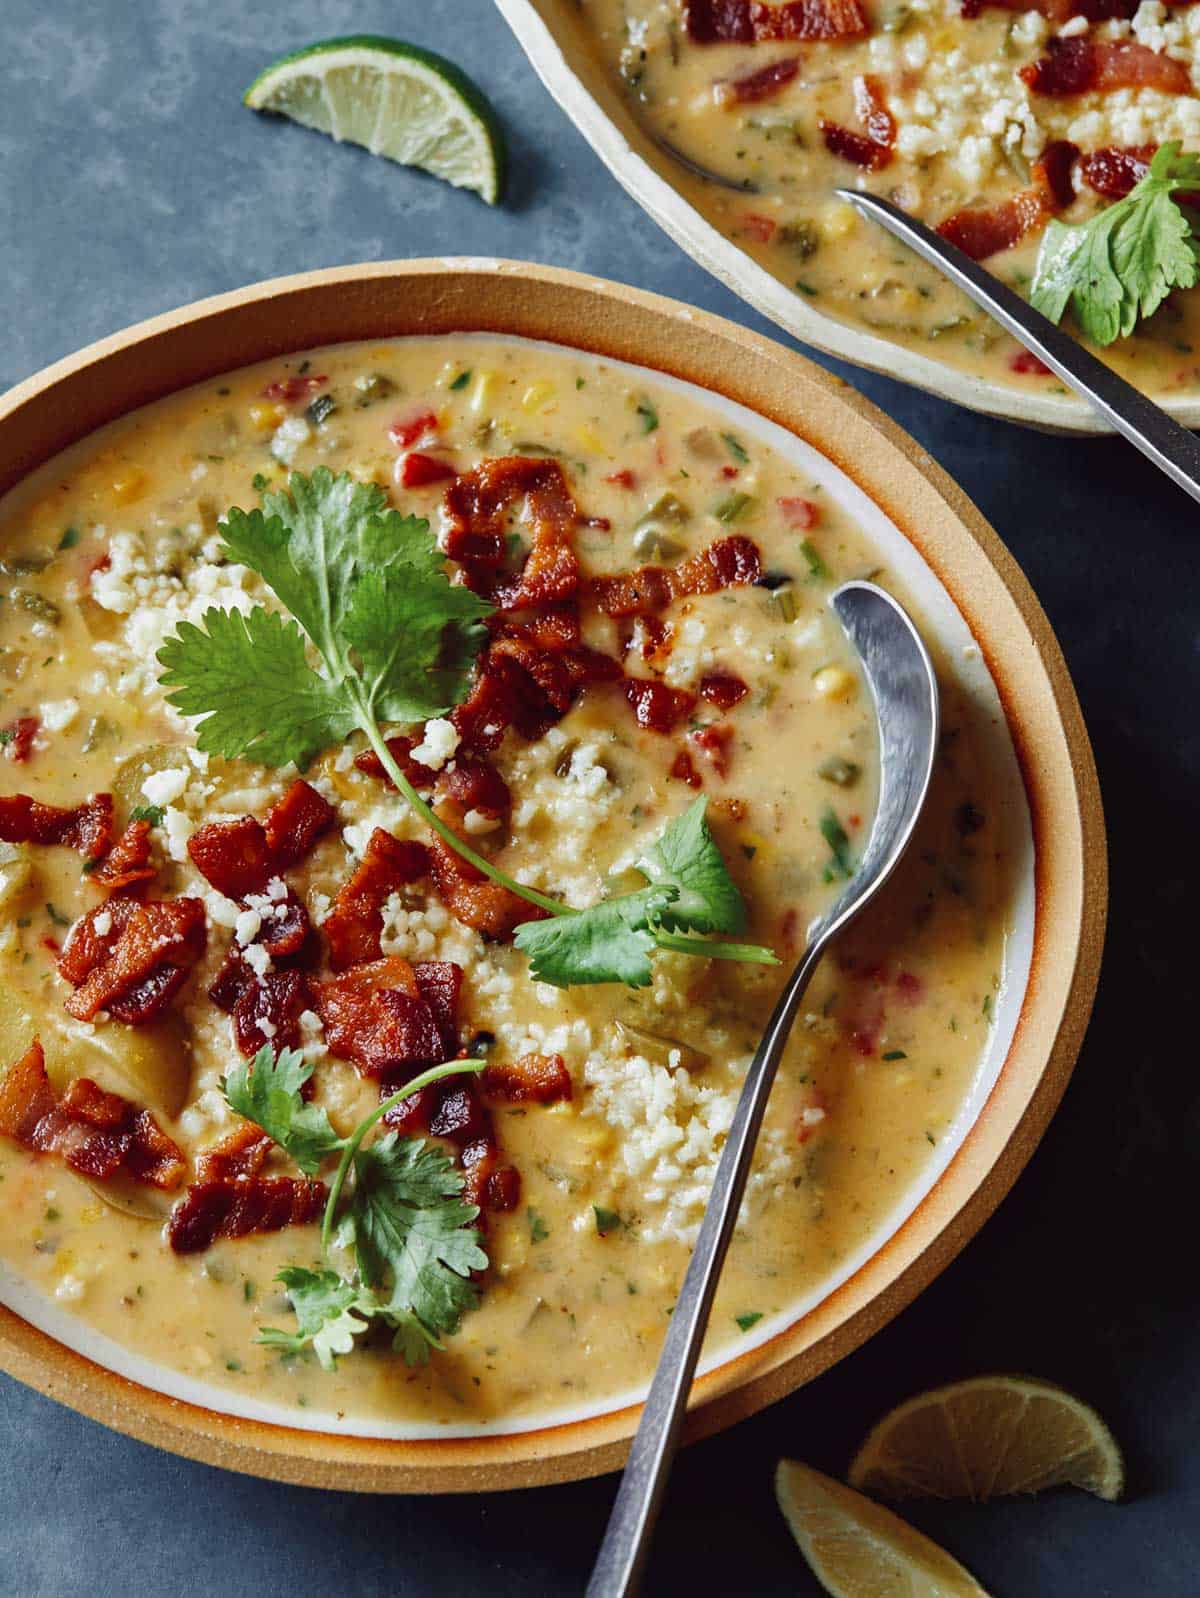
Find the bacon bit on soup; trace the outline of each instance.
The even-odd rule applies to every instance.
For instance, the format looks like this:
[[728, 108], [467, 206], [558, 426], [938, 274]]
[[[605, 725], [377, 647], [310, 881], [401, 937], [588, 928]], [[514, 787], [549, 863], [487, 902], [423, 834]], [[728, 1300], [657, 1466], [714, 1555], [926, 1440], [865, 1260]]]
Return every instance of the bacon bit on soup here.
[[697, 747], [701, 749], [711, 764], [716, 775], [723, 780], [728, 775], [730, 760], [729, 746], [734, 736], [734, 729], [728, 725], [712, 725], [698, 729], [690, 734], [691, 739]]
[[824, 40], [859, 36], [869, 31], [869, 18], [858, 0], [785, 0], [781, 3], [768, 4], [763, 0], [684, 0], [684, 25], [689, 37], [697, 44], [742, 43], [801, 40]]
[[811, 530], [819, 524], [821, 515], [820, 507], [811, 500], [801, 497], [786, 497], [777, 499], [776, 504], [784, 520], [790, 528], [805, 531]]
[[994, 206], [960, 211], [944, 220], [936, 231], [976, 261], [1012, 246], [1033, 229], [1070, 204], [1075, 195], [1070, 172], [1079, 152], [1076, 146], [1068, 141], [1053, 141], [1032, 168], [1033, 186]]
[[1097, 193], [1114, 200], [1126, 197], [1147, 172], [1157, 146], [1146, 145], [1126, 148], [1111, 146], [1103, 147], [1082, 157], [1079, 170], [1083, 181]]
[[488, 1065], [479, 1079], [484, 1092], [513, 1103], [532, 1102], [544, 1104], [572, 1099], [572, 1079], [562, 1056], [557, 1054], [545, 1055], [530, 1053], [510, 1061]]
[[72, 928], [58, 964], [59, 974], [77, 990], [66, 1001], [67, 1013], [77, 1020], [92, 1021], [100, 1009], [107, 1009], [114, 1018], [136, 1026], [159, 1016], [205, 951], [206, 927], [203, 900], [185, 897], [145, 902], [118, 896], [84, 915]]
[[58, 1154], [71, 1168], [98, 1181], [123, 1172], [148, 1185], [167, 1190], [178, 1186], [187, 1170], [181, 1150], [160, 1128], [152, 1114], [118, 1095], [103, 1090], [88, 1077], [71, 1081], [60, 1101], [56, 1096], [46, 1071], [43, 1045], [36, 1038], [27, 1052], [0, 1079], [0, 1132], [35, 1151]]
[[5, 756], [14, 763], [24, 763], [28, 761], [33, 750], [34, 741], [40, 728], [40, 719], [33, 716], [23, 716], [6, 723], [2, 730]]
[[234, 1036], [239, 1052], [250, 1059], [267, 1044], [276, 1056], [285, 1048], [297, 1049], [302, 1041], [300, 1017], [311, 1005], [308, 983], [301, 971], [285, 970], [254, 977], [241, 994], [233, 1010]]
[[624, 693], [639, 725], [647, 729], [664, 735], [672, 732], [679, 722], [690, 714], [696, 704], [696, 696], [688, 691], [674, 688], [659, 680], [640, 678], [628, 678], [624, 684]]
[[826, 147], [830, 152], [867, 170], [878, 171], [892, 161], [896, 136], [896, 123], [886, 104], [882, 86], [876, 76], [863, 74], [856, 77], [853, 86], [855, 113], [865, 132], [859, 133], [822, 118], [820, 128]]
[[[431, 834], [429, 845], [433, 882], [439, 898], [456, 919], [494, 941], [508, 941], [517, 926], [526, 921], [541, 919], [545, 913], [501, 884], [491, 881], [435, 834]], [[463, 830], [463, 812], [451, 799], [437, 805], [437, 815], [458, 834]]]
[[1021, 375], [1053, 376], [1052, 370], [1037, 356], [1033, 352], [1023, 349], [1019, 349], [1011, 354], [1007, 363], [1010, 370]]
[[702, 779], [696, 770], [690, 754], [685, 750], [680, 750], [676, 755], [669, 770], [668, 776], [675, 780], [682, 781], [691, 787], [697, 789], [702, 787]]
[[1091, 24], [1116, 19], [1131, 19], [1136, 12], [1139, 0], [1038, 0], [1032, 4], [1027, 0], [962, 0], [961, 15], [968, 20], [976, 19], [985, 9], [992, 8], [1021, 12], [1030, 11], [1038, 12], [1054, 25], [1061, 26], [1075, 17], [1081, 17]]
[[[264, 917], [251, 945], [264, 949], [274, 967], [305, 968], [315, 965], [318, 953], [317, 942], [306, 908], [290, 889], [285, 899], [278, 901]], [[219, 970], [208, 990], [208, 996], [220, 1009], [232, 1014], [247, 990], [252, 987], [258, 974], [247, 959], [242, 945], [236, 942], [231, 945]]]
[[[742, 76], [716, 80], [713, 85], [713, 97], [717, 104], [730, 107], [748, 103], [757, 103], [771, 98], [797, 77], [801, 63], [798, 57], [781, 59]], [[775, 224], [771, 223], [771, 234], [775, 229]]]
[[273, 1147], [273, 1139], [252, 1122], [245, 1122], [216, 1143], [200, 1153], [196, 1160], [196, 1179], [198, 1183], [235, 1181], [258, 1176]]
[[392, 894], [430, 873], [431, 862], [428, 850], [419, 842], [399, 840], [378, 827], [372, 833], [362, 860], [338, 893], [321, 929], [329, 945], [330, 965], [335, 972], [382, 958], [383, 906]]
[[242, 902], [250, 894], [261, 893], [271, 879], [302, 860], [336, 819], [336, 812], [310, 784], [298, 778], [267, 814], [265, 825], [249, 815], [230, 822], [209, 823], [195, 831], [188, 842], [188, 853], [194, 865], [214, 888], [229, 898]]
[[742, 214], [737, 225], [737, 232], [742, 236], [763, 244], [770, 243], [777, 229], [777, 223], [771, 218], [757, 213], [747, 212]]
[[[417, 744], [418, 740], [402, 736], [396, 736], [386, 740], [386, 747], [406, 778], [418, 789], [428, 789], [433, 787], [435, 780], [435, 772], [411, 758], [411, 751]], [[383, 780], [393, 787], [377, 754], [369, 748], [358, 755], [354, 762], [356, 769], [372, 777]]]
[[292, 406], [306, 402], [324, 386], [328, 380], [326, 374], [307, 376], [293, 376], [269, 383], [263, 391], [264, 397]]
[[400, 456], [394, 476], [398, 486], [409, 488], [419, 488], [457, 477], [456, 468], [447, 460], [426, 453], [413, 451]]
[[[500, 1166], [500, 1153], [490, 1113], [483, 1103], [476, 1080], [460, 1078], [427, 1086], [385, 1112], [384, 1123], [408, 1134], [426, 1132], [449, 1142], [458, 1154], [465, 1176], [463, 1198], [485, 1210], [506, 1211], [515, 1207], [520, 1195], [520, 1177], [512, 1166]], [[404, 1083], [400, 1080], [381, 1084], [381, 1095], [387, 1097]]]
[[113, 844], [96, 869], [89, 874], [89, 881], [115, 893], [151, 879], [156, 875], [156, 868], [151, 859], [151, 825], [146, 819], [132, 820]]
[[453, 800], [465, 814], [473, 811], [491, 819], [507, 819], [511, 810], [512, 798], [508, 785], [498, 771], [485, 760], [467, 755], [456, 760], [452, 768], [444, 769], [438, 776], [435, 788], [437, 802]]
[[438, 1027], [442, 1044], [442, 1059], [447, 1060], [456, 1058], [460, 1052], [458, 1005], [460, 999], [463, 973], [462, 968], [452, 961], [420, 961], [413, 964], [413, 973], [420, 996], [428, 1006]]
[[438, 416], [430, 409], [415, 414], [407, 418], [394, 421], [388, 428], [388, 439], [398, 450], [406, 450], [427, 436], [439, 430]]
[[113, 801], [110, 793], [92, 795], [84, 804], [69, 809], [45, 804], [22, 794], [0, 797], [0, 841], [16, 844], [58, 845], [76, 850], [89, 860], [103, 856], [111, 846], [113, 834]]
[[605, 614], [617, 618], [661, 611], [675, 599], [713, 593], [728, 587], [754, 583], [761, 574], [761, 561], [758, 549], [752, 540], [740, 534], [719, 539], [673, 570], [647, 565], [628, 573], [593, 578], [589, 587], [593, 599]]
[[1018, 76], [1035, 93], [1059, 97], [1122, 89], [1151, 88], [1167, 94], [1192, 94], [1192, 81], [1187, 66], [1173, 57], [1155, 51], [1136, 41], [1093, 41], [1086, 37], [1050, 39], [1046, 55], [1020, 69]]
[[604, 479], [606, 483], [628, 490], [634, 489], [637, 480], [634, 472], [628, 469], [621, 469], [609, 475]]
[[324, 1023], [327, 1047], [334, 1056], [351, 1061], [364, 1077], [389, 1077], [407, 1068], [421, 1067], [440, 1062], [443, 1045], [438, 1019], [422, 995], [410, 963], [394, 955], [353, 967], [336, 978], [314, 985], [314, 1004]]
[[[578, 519], [578, 510], [558, 461], [533, 457], [515, 456], [487, 459], [457, 479], [447, 488], [443, 503], [448, 525], [444, 544], [449, 557], [463, 564], [469, 586], [505, 611], [560, 602], [576, 594], [580, 569], [569, 539]], [[518, 501], [524, 501], [524, 514], [533, 531], [530, 551], [515, 582], [503, 579], [500, 569], [506, 557], [507, 510]]]
[[329, 1196], [324, 1182], [306, 1178], [243, 1177], [238, 1179], [194, 1183], [173, 1209], [167, 1227], [167, 1238], [172, 1251], [181, 1254], [201, 1252], [218, 1240], [281, 1230], [288, 1226], [315, 1223], [321, 1216]]
[[700, 696], [720, 710], [728, 710], [740, 702], [750, 692], [747, 684], [738, 676], [727, 673], [714, 673], [702, 677], [700, 681]]

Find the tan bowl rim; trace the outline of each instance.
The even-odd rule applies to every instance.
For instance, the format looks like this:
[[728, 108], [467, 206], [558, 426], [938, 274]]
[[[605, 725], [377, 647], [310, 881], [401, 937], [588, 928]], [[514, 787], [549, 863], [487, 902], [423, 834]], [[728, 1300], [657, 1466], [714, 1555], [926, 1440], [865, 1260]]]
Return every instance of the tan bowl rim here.
[[[687, 1436], [705, 1436], [747, 1416], [828, 1368], [888, 1321], [945, 1267], [994, 1210], [1030, 1157], [1065, 1089], [1088, 1020], [1099, 969], [1107, 899], [1104, 824], [1092, 752], [1061, 651], [1030, 586], [996, 534], [953, 481], [897, 426], [840, 380], [760, 335], [673, 301], [566, 271], [516, 261], [421, 260], [347, 266], [273, 280], [186, 306], [99, 341], [23, 382], [0, 399], [0, 493], [69, 443], [140, 404], [261, 358], [356, 338], [478, 330], [546, 340], [661, 370], [737, 400], [818, 447], [867, 492], [920, 551], [968, 621], [1001, 696], [1026, 789], [1034, 836], [1037, 911], [1030, 976], [1014, 1038], [994, 1087], [950, 1165], [901, 1227], [845, 1284], [769, 1342], [716, 1368], [697, 1383]], [[164, 1396], [94, 1364], [0, 1307], [0, 1369], [123, 1433], [205, 1462], [278, 1480], [362, 1491], [463, 1491], [520, 1487], [580, 1478], [620, 1467], [638, 1413], [636, 1407], [528, 1433], [412, 1442], [352, 1437], [245, 1420]]]
[[[560, 0], [495, 0], [545, 87], [619, 183], [679, 246], [734, 293], [793, 336], [816, 349], [909, 384], [972, 410], [1049, 431], [1095, 436], [1113, 434], [1113, 426], [1075, 395], [1038, 393], [983, 379], [836, 319], [797, 296], [707, 220], [668, 179], [672, 158], [656, 147], [607, 81], [595, 86], [612, 107], [608, 110], [571, 62], [587, 55], [575, 38], [585, 26], [577, 12]], [[1200, 398], [1181, 395], [1155, 397], [1160, 406], [1187, 427], [1200, 427]]]

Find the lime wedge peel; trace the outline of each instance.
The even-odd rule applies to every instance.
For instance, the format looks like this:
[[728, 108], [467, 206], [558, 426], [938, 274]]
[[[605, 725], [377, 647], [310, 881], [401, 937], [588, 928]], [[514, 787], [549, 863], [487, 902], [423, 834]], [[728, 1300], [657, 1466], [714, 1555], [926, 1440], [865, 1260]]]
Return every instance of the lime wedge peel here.
[[260, 73], [242, 97], [249, 109], [280, 116], [403, 165], [417, 167], [453, 185], [476, 192], [490, 204], [498, 203], [503, 187], [505, 156], [503, 135], [497, 117], [482, 93], [457, 66], [432, 52], [398, 40], [372, 35], [358, 35], [321, 41], [279, 58]]

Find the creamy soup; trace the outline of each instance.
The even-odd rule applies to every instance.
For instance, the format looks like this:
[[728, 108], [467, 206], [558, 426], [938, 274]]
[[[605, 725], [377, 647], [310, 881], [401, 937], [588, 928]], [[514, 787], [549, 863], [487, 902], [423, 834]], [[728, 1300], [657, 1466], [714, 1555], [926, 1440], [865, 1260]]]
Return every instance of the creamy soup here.
[[[666, 174], [706, 218], [789, 288], [820, 310], [973, 374], [1040, 392], [1062, 392], [1060, 384], [965, 296], [832, 192], [852, 186], [886, 195], [930, 224], [943, 227], [1003, 280], [1028, 295], [1045, 221], [1053, 210], [1067, 223], [1081, 222], [1131, 187], [1156, 146], [1175, 139], [1194, 149], [1200, 141], [1200, 107], [1191, 80], [1200, 13], [1151, 0], [1049, 1], [1035, 9], [942, 0], [823, 0], [806, 14], [847, 30], [842, 38], [786, 37], [788, 4], [756, 7], [769, 21], [758, 31], [743, 0], [694, 0], [690, 9], [679, 0], [582, 0], [598, 52], [617, 76], [634, 113], [658, 143], [678, 155]], [[1128, 378], [1152, 393], [1190, 393], [1200, 384], [1200, 312], [1195, 291], [1179, 291], [1132, 335], [1096, 352]], [[1103, 90], [1061, 92], [1094, 77]]]
[[[14, 1275], [122, 1346], [236, 1394], [371, 1424], [519, 1423], [628, 1392], [652, 1370], [749, 1059], [804, 930], [844, 883], [870, 827], [877, 783], [873, 706], [827, 596], [846, 577], [896, 581], [860, 528], [805, 471], [687, 391], [588, 356], [519, 343], [461, 337], [343, 346], [239, 371], [138, 411], [46, 465], [0, 506], [3, 881], [0, 1256]], [[279, 610], [268, 584], [226, 551], [222, 519], [325, 467], [380, 486], [395, 507], [428, 520], [465, 559], [449, 570], [489, 590], [497, 607], [463, 704], [418, 726], [388, 725], [417, 787], [476, 852], [526, 886], [579, 908], [647, 883], [635, 864], [697, 798], [749, 915], [739, 938], [775, 952], [777, 967], [654, 949], [648, 983], [550, 986], [511, 938], [535, 908], [481, 895], [426, 851], [433, 833], [369, 759], [360, 731], [321, 745], [304, 772], [200, 752], [195, 724], [166, 703], [157, 651], [209, 611]], [[818, 1289], [893, 1212], [937, 1155], [977, 1076], [1003, 971], [1015, 867], [986, 707], [943, 659], [944, 733], [928, 815], [895, 884], [818, 973], [780, 1071], [711, 1326], [709, 1353], [747, 1347], [756, 1326]], [[368, 1332], [328, 1370], [311, 1353], [259, 1343], [264, 1327], [295, 1333], [298, 1321], [276, 1274], [288, 1266], [356, 1272], [336, 1240], [324, 1256], [317, 1219], [326, 1195], [231, 1109], [221, 1083], [261, 1047], [312, 1067], [313, 1106], [345, 1135], [400, 1081], [442, 1056], [487, 1060], [486, 1072], [431, 1088], [399, 1135], [430, 1138], [481, 1206], [478, 1300], [425, 1363], [408, 1363], [385, 1333]], [[358, 1002], [436, 1030], [424, 1048], [361, 1041]], [[555, 517], [555, 598], [537, 598], [531, 576]], [[481, 682], [502, 658], [513, 697], [479, 710]], [[159, 942], [126, 969], [129, 929], [148, 914]], [[505, 556], [489, 575], [474, 556], [499, 526]], [[564, 660], [588, 663], [550, 703]], [[48, 1081], [35, 1080], [37, 1036]]]

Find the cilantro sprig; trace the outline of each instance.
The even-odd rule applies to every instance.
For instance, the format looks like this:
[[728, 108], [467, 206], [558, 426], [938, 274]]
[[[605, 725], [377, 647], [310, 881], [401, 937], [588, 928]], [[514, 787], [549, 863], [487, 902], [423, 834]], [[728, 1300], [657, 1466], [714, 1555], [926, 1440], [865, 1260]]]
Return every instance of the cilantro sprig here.
[[322, 1224], [322, 1248], [348, 1250], [355, 1264], [349, 1275], [327, 1264], [317, 1270], [289, 1265], [277, 1275], [297, 1315], [296, 1331], [264, 1327], [257, 1341], [289, 1354], [311, 1347], [324, 1369], [333, 1369], [337, 1355], [350, 1353], [356, 1338], [377, 1322], [391, 1329], [394, 1347], [410, 1365], [423, 1362], [478, 1301], [471, 1274], [487, 1267], [479, 1231], [471, 1227], [479, 1209], [462, 1198], [463, 1177], [441, 1147], [391, 1132], [369, 1145], [364, 1140], [390, 1107], [423, 1087], [451, 1075], [480, 1071], [482, 1060], [451, 1061], [424, 1072], [381, 1103], [346, 1138], [338, 1137], [323, 1108], [305, 1102], [301, 1091], [313, 1068], [298, 1051], [283, 1049], [276, 1060], [268, 1044], [249, 1062], [239, 1062], [226, 1076], [222, 1089], [231, 1108], [266, 1131], [307, 1175], [314, 1175], [325, 1161], [338, 1156]]
[[778, 963], [769, 949], [681, 935], [738, 932], [745, 924], [745, 907], [707, 828], [703, 798], [670, 826], [637, 866], [651, 886], [579, 911], [513, 878], [459, 837], [417, 793], [386, 746], [383, 723], [424, 721], [460, 703], [467, 692], [471, 666], [488, 634], [484, 622], [493, 607], [451, 577], [426, 520], [395, 512], [378, 486], [317, 468], [310, 477], [293, 473], [286, 491], [266, 492], [261, 510], [230, 510], [220, 528], [228, 556], [258, 573], [290, 615], [255, 607], [245, 613], [208, 610], [201, 627], [184, 621], [158, 653], [169, 704], [197, 721], [197, 747], [228, 758], [249, 757], [268, 765], [305, 764], [359, 728], [404, 799], [449, 846], [489, 878], [541, 909], [552, 919], [518, 927], [515, 942], [529, 955], [535, 976], [554, 984], [620, 982], [642, 987], [650, 981], [649, 956], [656, 947], [696, 956], [763, 964]]
[[1181, 207], [1174, 197], [1179, 191], [1200, 189], [1200, 155], [1181, 153], [1179, 142], [1169, 142], [1157, 149], [1147, 172], [1124, 199], [1116, 201], [1082, 224], [1068, 225], [1051, 219], [1040, 246], [1030, 298], [1034, 307], [1058, 323], [1069, 305], [1084, 335], [1104, 346], [1131, 334], [1139, 318], [1150, 317], [1173, 289], [1193, 287], [1200, 278], [1200, 259], [1195, 210]]

